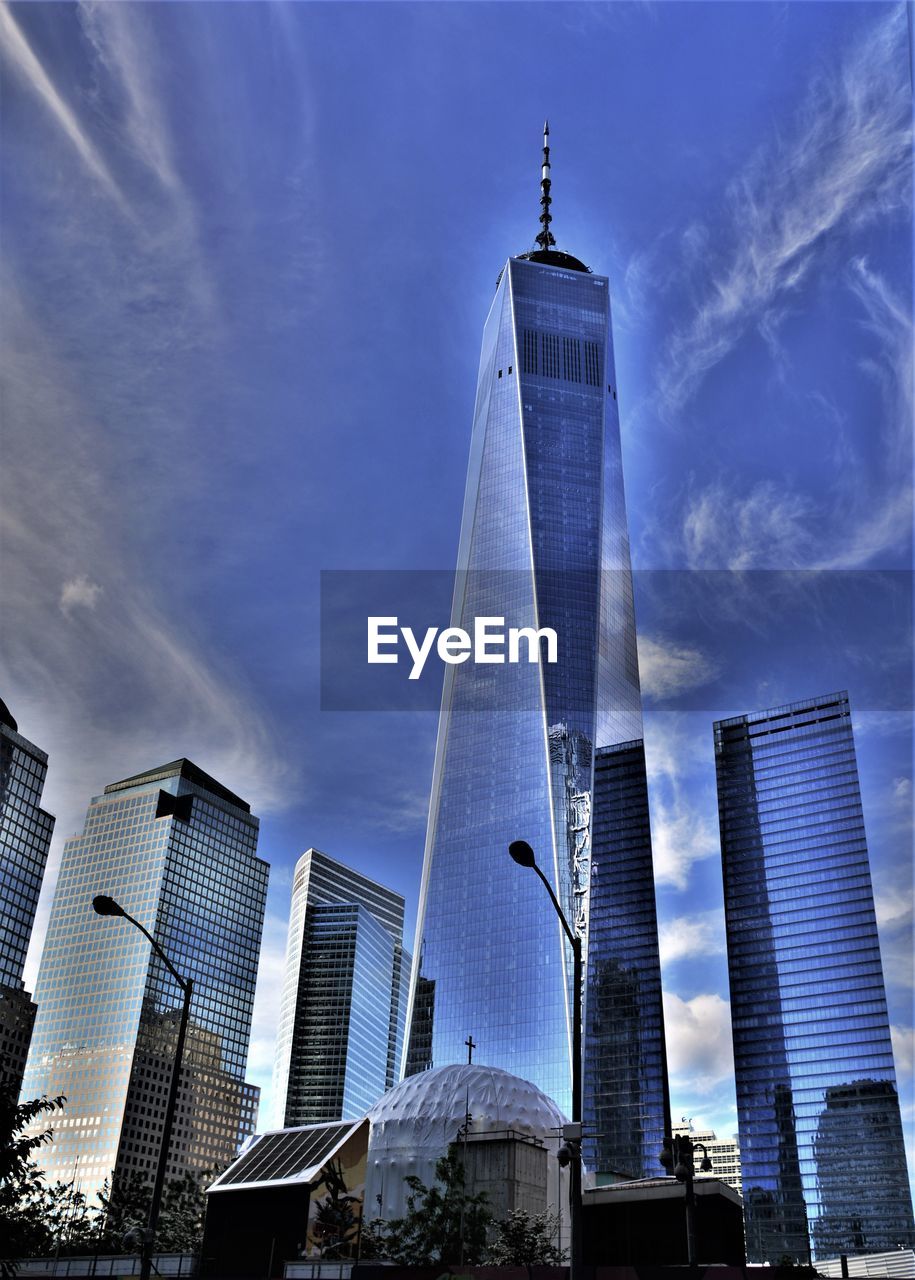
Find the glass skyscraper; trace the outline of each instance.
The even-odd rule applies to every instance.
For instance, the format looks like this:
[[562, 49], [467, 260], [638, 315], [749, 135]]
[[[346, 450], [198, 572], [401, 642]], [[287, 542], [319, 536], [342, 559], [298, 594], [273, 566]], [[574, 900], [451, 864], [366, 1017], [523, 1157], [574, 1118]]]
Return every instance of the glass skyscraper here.
[[108, 894], [150, 931], [194, 989], [167, 1177], [208, 1169], [232, 1159], [241, 1141], [255, 1129], [258, 1090], [244, 1081], [269, 868], [256, 854], [258, 823], [246, 803], [189, 761], [183, 759], [112, 784], [91, 801], [83, 833], [65, 844], [35, 994], [38, 1012], [24, 1083], [25, 1096], [66, 1094], [65, 1112], [54, 1121], [54, 1140], [34, 1152], [50, 1181], [76, 1179], [90, 1198], [108, 1177], [134, 1172], [151, 1179], [156, 1160], [182, 1002], [178, 987], [141, 933], [123, 920], [97, 917], [91, 903], [96, 894]]
[[585, 946], [585, 1158], [599, 1173], [653, 1174], [668, 1116], [660, 979], [632, 592], [607, 279], [551, 246], [549, 153], [545, 136], [540, 248], [510, 259], [501, 273], [483, 337], [451, 624], [472, 632], [475, 617], [504, 617], [506, 627], [553, 628], [559, 641], [556, 663], [456, 664], [446, 669], [430, 804], [417, 936], [407, 1071], [463, 1061], [468, 1034], [476, 1041], [479, 1059], [533, 1081], [569, 1114], [571, 1098], [571, 958], [550, 902], [536, 876], [513, 865], [506, 850], [514, 839], [528, 840]]
[[839, 693], [717, 722], [714, 727], [740, 1141], [748, 1257], [755, 1262], [831, 1257], [912, 1247], [915, 1237], [848, 697]]
[[361, 1117], [396, 1081], [402, 1050], [411, 957], [403, 949], [404, 897], [313, 848], [304, 852], [295, 869], [274, 1077], [276, 1120], [278, 1127], [294, 1127]]
[[48, 760], [47, 754], [19, 734], [17, 723], [0, 699], [0, 1074], [5, 1074], [14, 1091], [22, 1077], [36, 1009], [24, 987], [23, 973], [55, 819], [40, 807]]

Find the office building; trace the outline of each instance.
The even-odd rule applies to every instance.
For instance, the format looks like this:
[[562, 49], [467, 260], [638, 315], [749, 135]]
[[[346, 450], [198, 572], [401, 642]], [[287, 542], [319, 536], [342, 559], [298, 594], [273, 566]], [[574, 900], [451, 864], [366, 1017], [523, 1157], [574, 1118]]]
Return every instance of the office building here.
[[179, 973], [194, 984], [168, 1178], [226, 1163], [255, 1127], [259, 1091], [244, 1080], [269, 867], [256, 856], [258, 822], [244, 801], [184, 758], [109, 785], [90, 803], [83, 833], [66, 842], [36, 987], [38, 1013], [23, 1087], [28, 1096], [65, 1094], [66, 1107], [54, 1124], [54, 1140], [34, 1153], [50, 1181], [77, 1179], [89, 1199], [109, 1177], [132, 1171], [151, 1179], [157, 1158], [182, 1002], [182, 993], [143, 935], [126, 920], [96, 916], [91, 903], [97, 894], [109, 895], [154, 935]]
[[40, 807], [47, 768], [48, 755], [18, 733], [18, 726], [5, 704], [0, 700], [0, 889], [0, 1071], [15, 1093], [22, 1078], [36, 1009], [24, 986], [23, 973], [55, 819]]
[[274, 1076], [277, 1125], [289, 1127], [359, 1118], [397, 1080], [402, 1050], [411, 957], [403, 949], [404, 898], [396, 893], [313, 848], [303, 853], [295, 868]]
[[535, 1083], [569, 1115], [571, 1108], [572, 962], [549, 899], [536, 875], [511, 863], [506, 849], [515, 838], [528, 841], [586, 949], [584, 1113], [587, 1163], [599, 1172], [635, 1177], [654, 1172], [669, 1113], [638, 669], [607, 279], [553, 246], [548, 131], [544, 139], [539, 247], [506, 261], [484, 329], [451, 624], [472, 633], [477, 617], [504, 618], [506, 628], [552, 628], [557, 635], [557, 661], [449, 665], [446, 669], [427, 830], [406, 1065], [410, 1072], [464, 1061], [468, 1035], [478, 1044], [478, 1059]]
[[743, 1190], [749, 1260], [758, 1262], [879, 1252], [913, 1244], [913, 1221], [848, 697], [839, 693], [717, 722], [714, 728]]
[[739, 1140], [736, 1134], [729, 1140], [718, 1138], [716, 1132], [710, 1129], [696, 1129], [689, 1120], [672, 1126], [673, 1136], [689, 1136], [693, 1142], [702, 1145], [712, 1162], [712, 1170], [704, 1174], [699, 1168], [702, 1152], [698, 1150], [695, 1161], [697, 1178], [713, 1178], [725, 1183], [742, 1195], [742, 1187]]

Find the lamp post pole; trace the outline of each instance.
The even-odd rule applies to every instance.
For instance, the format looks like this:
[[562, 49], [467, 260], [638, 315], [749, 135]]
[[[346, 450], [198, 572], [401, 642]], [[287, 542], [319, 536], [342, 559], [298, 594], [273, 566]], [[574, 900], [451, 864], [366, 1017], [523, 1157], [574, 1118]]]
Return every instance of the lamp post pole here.
[[191, 980], [183, 978], [177, 971], [156, 939], [141, 923], [130, 915], [113, 899], [103, 894], [93, 898], [93, 907], [97, 914], [105, 916], [120, 916], [132, 924], [144, 935], [182, 990], [183, 1002], [169, 1090], [160, 1142], [147, 1226], [143, 1239], [140, 1280], [150, 1280], [153, 1252], [161, 1207], [171, 1136], [176, 1109], [180, 1074], [188, 1024], [193, 985]]
[[712, 1162], [704, 1142], [695, 1141], [686, 1135], [665, 1136], [663, 1147], [659, 1157], [661, 1165], [679, 1181], [685, 1184], [685, 1211], [688, 1266], [694, 1267], [698, 1264], [696, 1243], [694, 1178], [695, 1174], [694, 1149], [701, 1146], [703, 1153], [699, 1171], [712, 1172]]
[[572, 1120], [576, 1135], [566, 1143], [570, 1177], [570, 1219], [571, 1235], [570, 1280], [581, 1280], [583, 1266], [581, 1129], [582, 1117], [582, 974], [583, 965], [581, 939], [571, 928], [551, 885], [536, 861], [533, 851], [526, 841], [513, 841], [509, 847], [510, 856], [519, 865], [534, 869], [545, 887], [572, 949], [573, 957], [572, 1070]]

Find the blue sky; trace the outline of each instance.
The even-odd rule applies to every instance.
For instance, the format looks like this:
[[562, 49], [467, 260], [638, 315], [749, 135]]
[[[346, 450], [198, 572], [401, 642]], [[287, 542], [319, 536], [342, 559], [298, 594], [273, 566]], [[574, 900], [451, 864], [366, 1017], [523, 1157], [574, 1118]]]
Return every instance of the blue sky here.
[[711, 719], [847, 687], [851, 695], [897, 1057], [912, 1132], [911, 600], [912, 516], [911, 62], [905, 8], [877, 3], [105, 4], [0, 6], [3, 53], [4, 628], [3, 693], [23, 732], [51, 753], [46, 802], [59, 821], [39, 920], [45, 921], [63, 838], [79, 829], [89, 796], [113, 780], [184, 753], [248, 799], [262, 819], [261, 851], [273, 867], [250, 1072], [267, 1093], [292, 864], [311, 843], [400, 889], [415, 912], [436, 721], [434, 713], [321, 713], [318, 662], [318, 574], [325, 569], [449, 569], [455, 562], [481, 329], [504, 258], [529, 248], [537, 228], [540, 124], [551, 118], [556, 239], [611, 280], [627, 494], [633, 547], [675, 1114], [735, 1129], [711, 735]]

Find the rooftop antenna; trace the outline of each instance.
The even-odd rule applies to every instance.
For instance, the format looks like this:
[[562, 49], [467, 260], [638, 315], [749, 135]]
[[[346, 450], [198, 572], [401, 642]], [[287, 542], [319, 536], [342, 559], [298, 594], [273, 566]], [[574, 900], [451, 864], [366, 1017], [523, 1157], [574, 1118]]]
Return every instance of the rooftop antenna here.
[[548, 119], [544, 121], [543, 152], [540, 202], [542, 211], [539, 218], [542, 228], [536, 238], [536, 242], [544, 251], [548, 251], [550, 247], [556, 243], [555, 239], [550, 230], [550, 224], [553, 218], [550, 212], [551, 196], [549, 129]]

